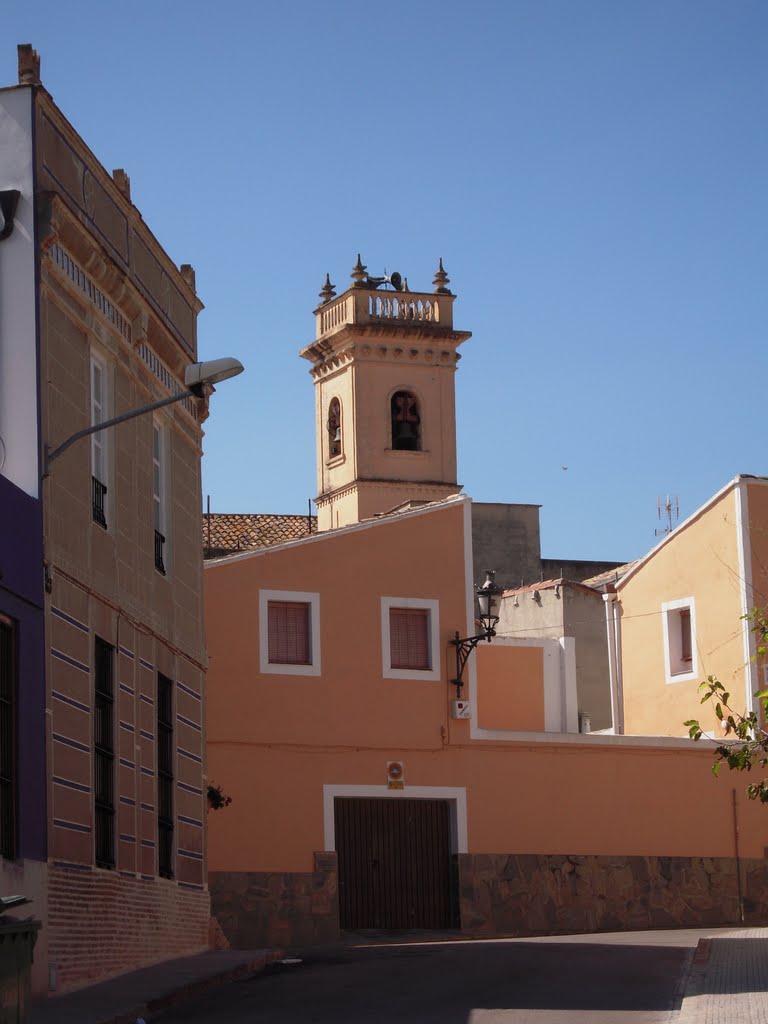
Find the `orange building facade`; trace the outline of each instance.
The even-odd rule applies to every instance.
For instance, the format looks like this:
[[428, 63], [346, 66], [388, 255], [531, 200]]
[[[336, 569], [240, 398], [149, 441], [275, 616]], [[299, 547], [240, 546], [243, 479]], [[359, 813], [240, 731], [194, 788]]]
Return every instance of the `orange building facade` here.
[[[233, 798], [231, 806], [209, 817], [209, 884], [214, 915], [231, 945], [302, 945], [335, 940], [342, 929], [455, 929], [471, 934], [546, 934], [607, 929], [722, 923], [764, 918], [768, 901], [763, 815], [725, 781], [714, 783], [708, 768], [711, 752], [684, 739], [579, 734], [574, 643], [567, 638], [521, 639], [497, 637], [471, 654], [457, 693], [454, 638], [475, 635], [472, 502], [461, 494], [445, 450], [455, 436], [453, 396], [454, 343], [469, 337], [432, 318], [434, 305], [426, 293], [382, 294], [354, 268], [352, 288], [337, 299], [330, 284], [317, 311], [319, 337], [307, 350], [318, 389], [319, 534], [206, 563], [208, 761], [210, 780]], [[365, 474], [333, 483], [341, 454], [354, 467], [360, 447], [365, 448]], [[435, 480], [433, 452], [452, 470]], [[367, 362], [357, 389], [357, 358]], [[398, 450], [409, 469], [397, 476]], [[364, 422], [378, 422], [376, 433], [357, 428]], [[420, 480], [414, 468], [424, 463], [429, 475]], [[734, 812], [739, 822], [738, 850], [734, 844]], [[436, 277], [437, 299], [448, 282]], [[449, 493], [427, 494], [436, 485]]]

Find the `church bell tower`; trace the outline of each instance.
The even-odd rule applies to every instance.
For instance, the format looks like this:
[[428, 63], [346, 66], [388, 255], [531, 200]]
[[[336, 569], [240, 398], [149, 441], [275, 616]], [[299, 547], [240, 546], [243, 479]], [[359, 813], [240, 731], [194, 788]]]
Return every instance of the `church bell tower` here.
[[328, 275], [316, 311], [316, 339], [299, 353], [312, 363], [311, 373], [315, 381], [318, 496], [316, 500], [319, 531], [360, 522], [409, 502], [434, 502], [461, 491], [456, 476], [455, 372], [459, 347], [472, 333], [453, 329], [453, 300], [441, 259], [433, 282], [434, 292], [414, 292], [396, 272], [388, 277], [371, 277], [358, 256], [350, 287], [338, 297]]

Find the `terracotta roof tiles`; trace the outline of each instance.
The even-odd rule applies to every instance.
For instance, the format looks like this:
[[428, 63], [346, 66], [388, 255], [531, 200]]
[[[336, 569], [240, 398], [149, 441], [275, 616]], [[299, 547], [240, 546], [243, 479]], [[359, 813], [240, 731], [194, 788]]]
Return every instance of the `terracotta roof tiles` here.
[[205, 558], [220, 557], [240, 551], [255, 550], [306, 537], [317, 532], [317, 516], [286, 514], [254, 514], [204, 513], [202, 517], [202, 538]]

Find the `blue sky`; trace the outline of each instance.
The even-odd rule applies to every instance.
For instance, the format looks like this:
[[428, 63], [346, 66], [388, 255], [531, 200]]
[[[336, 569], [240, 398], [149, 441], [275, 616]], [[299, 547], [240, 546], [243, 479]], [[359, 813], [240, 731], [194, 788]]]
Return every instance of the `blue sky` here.
[[204, 489], [215, 511], [304, 512], [315, 492], [314, 399], [307, 365], [296, 352], [314, 336], [313, 310], [326, 270], [341, 291], [359, 250], [372, 273], [399, 270], [415, 289], [428, 290], [440, 256], [456, 293], [455, 325], [471, 331], [457, 375], [459, 481], [475, 500], [540, 503], [545, 557], [633, 559], [654, 544], [657, 495], [678, 494], [683, 518], [738, 472], [765, 474], [768, 191], [768, 5], [760, 0], [476, 0], [392, 0], [380, 5], [342, 0], [284, 2], [136, 0], [129, 5], [79, 0], [72, 4], [6, 2], [0, 64], [2, 85], [16, 82], [16, 42], [31, 42], [42, 56], [42, 82], [105, 166], [128, 170], [134, 201], [174, 262], [192, 262], [205, 308], [199, 319], [200, 358], [237, 355], [247, 373], [219, 387], [205, 430]]

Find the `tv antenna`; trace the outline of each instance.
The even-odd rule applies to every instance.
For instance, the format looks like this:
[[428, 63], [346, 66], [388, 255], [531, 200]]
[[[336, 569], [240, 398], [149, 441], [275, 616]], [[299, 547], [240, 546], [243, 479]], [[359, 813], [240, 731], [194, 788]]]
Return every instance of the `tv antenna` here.
[[668, 535], [675, 528], [675, 524], [679, 517], [679, 504], [677, 496], [673, 497], [667, 495], [664, 501], [658, 496], [657, 501], [658, 517], [660, 521], [666, 521], [666, 526], [655, 530], [655, 536]]

